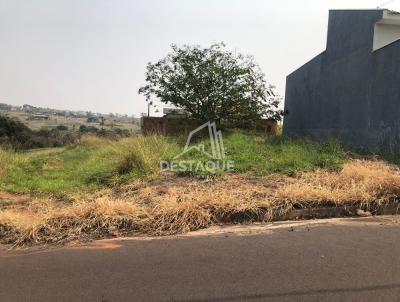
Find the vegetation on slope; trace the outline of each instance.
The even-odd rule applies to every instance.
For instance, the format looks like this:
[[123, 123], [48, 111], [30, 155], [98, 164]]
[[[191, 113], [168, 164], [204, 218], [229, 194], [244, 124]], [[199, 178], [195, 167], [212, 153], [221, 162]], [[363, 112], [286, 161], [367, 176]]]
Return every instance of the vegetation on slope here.
[[[3, 168], [0, 174], [0, 191], [19, 192], [49, 193], [59, 195], [68, 193], [87, 192], [106, 187], [124, 184], [137, 180], [147, 180], [157, 178], [160, 174], [160, 161], [171, 159], [181, 151], [182, 147], [176, 139], [159, 136], [138, 136], [115, 141], [91, 136], [85, 136], [78, 143], [64, 148], [56, 148], [20, 153], [10, 151], [0, 150], [0, 162]], [[311, 171], [321, 168], [331, 170], [337, 169], [346, 159], [346, 154], [337, 142], [316, 143], [311, 141], [290, 139], [282, 137], [264, 139], [256, 135], [241, 133], [233, 133], [224, 138], [228, 159], [233, 160], [236, 171], [250, 173], [261, 176], [273, 173], [283, 173], [291, 176], [303, 171]], [[195, 171], [195, 176], [203, 173]], [[205, 159], [193, 157], [198, 160]]]
[[195, 178], [182, 178], [170, 177], [150, 183], [140, 183], [126, 187], [124, 191], [117, 193], [109, 189], [96, 192], [85, 199], [74, 199], [67, 203], [61, 203], [54, 199], [33, 199], [0, 206], [0, 242], [20, 246], [37, 244], [62, 243], [74, 240], [87, 240], [135, 234], [158, 235], [177, 234], [204, 228], [214, 224], [231, 223], [248, 223], [256, 221], [264, 222], [283, 218], [293, 209], [323, 206], [347, 206], [373, 211], [397, 200], [400, 193], [400, 173], [398, 169], [383, 162], [375, 161], [360, 161], [356, 160], [345, 164], [342, 170], [334, 172], [320, 171], [302, 173], [295, 178], [277, 174], [263, 177], [249, 178], [242, 174], [227, 174], [218, 179], [205, 181]]
[[[342, 204], [350, 201], [361, 206], [372, 200], [387, 202], [397, 193], [395, 184], [400, 183], [398, 173], [388, 166], [386, 174], [376, 183], [372, 183], [364, 176], [374, 172], [375, 166], [367, 167], [364, 174], [357, 176], [362, 169], [346, 163], [349, 157], [336, 141], [322, 143], [282, 137], [266, 138], [254, 133], [232, 132], [224, 137], [227, 158], [234, 161], [235, 171], [205, 180], [200, 177], [179, 177], [175, 174], [160, 172], [160, 160], [172, 160], [183, 148], [182, 139], [159, 136], [138, 136], [114, 140], [92, 136], [84, 136], [76, 143], [67, 147], [20, 152], [0, 150], [0, 243], [23, 245], [66, 242], [73, 240], [96, 239], [135, 233], [157, 235], [175, 234], [206, 227], [215, 223], [229, 223], [259, 221], [267, 221], [274, 219], [296, 207], [326, 204]], [[205, 159], [195, 155], [192, 159], [200, 161]], [[205, 176], [201, 173], [194, 172], [194, 176]], [[348, 182], [354, 178], [357, 184]], [[24, 194], [11, 194], [4, 191]]]
[[85, 136], [77, 144], [64, 148], [47, 149], [21, 153], [10, 151], [0, 150], [0, 162], [6, 167], [0, 175], [0, 190], [4, 191], [15, 192], [51, 193], [57, 195], [68, 193], [89, 192], [107, 186], [116, 184], [131, 179], [148, 179], [156, 177], [159, 172], [159, 159], [169, 157], [177, 150], [177, 146], [166, 138], [157, 136], [129, 138], [116, 141], [90, 136]]
[[338, 170], [348, 157], [345, 151], [338, 141], [332, 140], [321, 142], [316, 142], [306, 139], [297, 139], [280, 136], [264, 138], [254, 135], [249, 135], [245, 133], [235, 132], [228, 136], [225, 141], [228, 157], [234, 161], [235, 167], [239, 172], [251, 172], [257, 175], [267, 175], [273, 173], [282, 173], [288, 175], [294, 175], [300, 172], [311, 171], [318, 169]]

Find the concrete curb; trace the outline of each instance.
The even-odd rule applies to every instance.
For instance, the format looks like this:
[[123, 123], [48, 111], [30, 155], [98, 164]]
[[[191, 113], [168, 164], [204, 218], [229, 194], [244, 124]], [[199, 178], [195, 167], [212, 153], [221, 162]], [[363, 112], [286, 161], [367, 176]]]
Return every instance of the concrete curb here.
[[273, 221], [296, 220], [316, 219], [329, 218], [352, 217], [362, 217], [357, 211], [362, 210], [370, 212], [370, 215], [366, 216], [387, 215], [395, 215], [400, 213], [400, 203], [397, 202], [375, 207], [355, 206], [324, 207], [315, 208], [297, 209], [293, 210], [287, 214], [276, 217], [274, 217]]

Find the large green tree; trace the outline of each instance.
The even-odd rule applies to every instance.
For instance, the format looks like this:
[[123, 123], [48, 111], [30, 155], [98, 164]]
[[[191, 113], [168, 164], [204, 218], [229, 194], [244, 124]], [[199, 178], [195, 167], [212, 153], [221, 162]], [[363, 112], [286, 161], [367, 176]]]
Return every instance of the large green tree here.
[[155, 63], [147, 64], [146, 85], [139, 89], [139, 94], [143, 94], [149, 102], [157, 99], [164, 103], [174, 105], [185, 110], [190, 117], [201, 122], [210, 121], [216, 121], [223, 126], [249, 126], [261, 118], [280, 118], [281, 113], [278, 109], [279, 99], [273, 92], [273, 87], [267, 85], [264, 74], [251, 56], [246, 56], [227, 50], [223, 43], [218, 43], [206, 48], [186, 45], [181, 48], [172, 44], [172, 52], [162, 59]]

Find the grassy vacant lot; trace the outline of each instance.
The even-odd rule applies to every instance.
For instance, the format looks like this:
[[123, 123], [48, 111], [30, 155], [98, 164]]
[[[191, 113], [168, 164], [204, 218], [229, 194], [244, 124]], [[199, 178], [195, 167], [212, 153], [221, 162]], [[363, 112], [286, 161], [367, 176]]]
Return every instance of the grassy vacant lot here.
[[[57, 195], [72, 193], [87, 192], [106, 187], [124, 184], [137, 180], [148, 180], [160, 177], [160, 160], [169, 160], [181, 151], [182, 147], [177, 140], [160, 136], [141, 136], [114, 141], [88, 136], [81, 139], [80, 143], [64, 148], [57, 148], [21, 153], [0, 150], [0, 163], [3, 168], [0, 175], [0, 190], [19, 193], [49, 193]], [[318, 144], [311, 141], [290, 139], [282, 137], [263, 139], [257, 136], [240, 133], [235, 133], [228, 136], [225, 140], [228, 159], [233, 160], [237, 171], [244, 173], [250, 173], [260, 176], [275, 173], [294, 175], [299, 172], [310, 171], [321, 168], [331, 170], [338, 169], [346, 159], [346, 154], [338, 143], [334, 141]]]
[[400, 173], [397, 168], [380, 161], [353, 160], [336, 141], [319, 143], [282, 137], [264, 138], [255, 135], [235, 132], [223, 138], [228, 158], [234, 161], [236, 172], [214, 176], [192, 173], [193, 177], [180, 177], [173, 173], [160, 173], [159, 160], [169, 160], [183, 149], [180, 140], [155, 136], [128, 138], [114, 141], [85, 136], [78, 144], [65, 148], [19, 153], [0, 150], [0, 242], [19, 245], [54, 243], [132, 234], [133, 233], [159, 235], [174, 234], [206, 227], [213, 224], [261, 221], [270, 221], [295, 208], [322, 206], [355, 205], [367, 210], [397, 200], [400, 193]]

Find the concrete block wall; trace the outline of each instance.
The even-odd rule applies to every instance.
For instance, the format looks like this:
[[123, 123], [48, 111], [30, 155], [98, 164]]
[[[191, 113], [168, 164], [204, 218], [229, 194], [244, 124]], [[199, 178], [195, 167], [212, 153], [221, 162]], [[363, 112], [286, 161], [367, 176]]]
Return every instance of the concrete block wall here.
[[322, 53], [287, 77], [287, 81], [285, 101], [285, 110], [289, 112], [284, 121], [284, 133], [288, 135], [307, 136], [317, 139], [336, 138], [355, 149], [359, 149], [375, 152], [391, 152], [400, 153], [400, 40], [373, 52], [374, 25], [382, 18], [384, 10], [335, 10], [330, 12], [328, 31], [327, 49]]
[[[146, 135], [150, 134], [171, 135], [188, 135], [190, 131], [191, 131], [202, 125], [195, 121], [182, 118], [153, 117], [141, 117], [141, 130], [142, 134]], [[258, 130], [266, 135], [275, 135], [277, 132], [277, 121], [270, 119], [263, 119], [258, 121], [257, 126], [257, 130]]]

